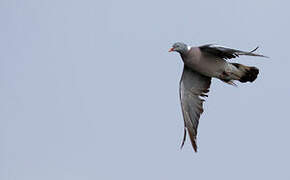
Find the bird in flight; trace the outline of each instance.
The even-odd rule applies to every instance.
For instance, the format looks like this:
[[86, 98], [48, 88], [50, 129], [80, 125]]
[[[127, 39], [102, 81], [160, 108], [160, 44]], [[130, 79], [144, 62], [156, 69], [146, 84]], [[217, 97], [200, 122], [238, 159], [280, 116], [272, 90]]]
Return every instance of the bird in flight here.
[[200, 116], [203, 112], [203, 101], [209, 91], [211, 80], [213, 77], [231, 85], [235, 85], [234, 81], [236, 80], [242, 82], [242, 83], [255, 81], [259, 73], [259, 69], [255, 67], [243, 65], [241, 64], [228, 62], [227, 60], [238, 57], [242, 55], [250, 56], [267, 57], [262, 55], [254, 53], [258, 48], [258, 47], [248, 52], [212, 44], [209, 44], [197, 47], [192, 47], [180, 42], [178, 42], [173, 44], [172, 48], [170, 48], [169, 53], [174, 51], [179, 53], [184, 63], [184, 67], [180, 83], [179, 91], [184, 123], [184, 135], [181, 146], [182, 148], [186, 139], [186, 133], [189, 135], [194, 151], [197, 152], [197, 146], [196, 142], [197, 130]]

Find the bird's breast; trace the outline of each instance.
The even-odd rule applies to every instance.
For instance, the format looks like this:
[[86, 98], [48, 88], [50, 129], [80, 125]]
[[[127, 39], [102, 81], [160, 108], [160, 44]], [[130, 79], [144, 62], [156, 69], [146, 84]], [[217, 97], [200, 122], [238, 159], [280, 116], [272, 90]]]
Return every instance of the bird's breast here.
[[184, 58], [184, 60], [183, 60], [186, 66], [199, 73], [209, 77], [219, 77], [219, 76], [224, 70], [226, 66], [225, 66], [227, 62], [226, 61], [222, 59], [209, 57], [199, 55], [201, 56], [195, 56], [191, 58]]

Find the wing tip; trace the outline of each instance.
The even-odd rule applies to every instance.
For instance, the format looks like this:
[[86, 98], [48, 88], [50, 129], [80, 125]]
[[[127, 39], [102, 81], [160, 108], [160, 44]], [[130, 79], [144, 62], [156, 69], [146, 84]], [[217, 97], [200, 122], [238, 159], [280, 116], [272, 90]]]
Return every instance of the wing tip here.
[[252, 53], [256, 51], [259, 47], [258, 45], [257, 47], [250, 51], [250, 53]]
[[182, 142], [180, 147], [181, 151], [183, 147], [186, 140], [186, 128], [184, 128], [184, 134]]
[[195, 139], [194, 142], [192, 142], [193, 149], [195, 153], [199, 152], [196, 150], [198, 149]]
[[192, 131], [191, 133], [189, 129], [188, 131], [190, 138], [193, 149], [195, 152], [196, 153], [197, 153], [197, 149], [198, 149], [196, 141], [196, 136], [192, 134]]
[[190, 130], [186, 131], [186, 128], [184, 128], [184, 134], [182, 142], [180, 148], [181, 151], [184, 146], [186, 139], [186, 133], [187, 131], [190, 137], [191, 143], [194, 151], [195, 153], [199, 152], [196, 150], [198, 149], [196, 141], [196, 136], [195, 136], [189, 131]]
[[259, 54], [255, 54], [254, 52], [258, 50], [259, 48], [259, 46], [255, 46], [257, 47], [255, 48], [248, 53], [252, 53], [256, 56], [267, 58], [268, 58], [270, 57]]

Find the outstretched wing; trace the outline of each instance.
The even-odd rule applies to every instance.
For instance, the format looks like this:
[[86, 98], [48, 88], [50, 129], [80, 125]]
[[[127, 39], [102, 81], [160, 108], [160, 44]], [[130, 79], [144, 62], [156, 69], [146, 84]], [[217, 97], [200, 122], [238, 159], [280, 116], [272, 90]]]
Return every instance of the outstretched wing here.
[[254, 53], [259, 47], [257, 47], [251, 51], [248, 52], [234, 49], [229, 48], [217, 45], [212, 44], [208, 44], [208, 45], [201, 46], [199, 47], [202, 52], [205, 53], [221, 58], [225, 59], [229, 59], [239, 57], [240, 55], [255, 56], [264, 57], [268, 57], [266, 56]]
[[205, 93], [209, 92], [209, 88], [211, 83], [211, 78], [209, 77], [204, 76], [194, 71], [193, 71], [186, 66], [184, 66], [184, 68], [182, 76], [180, 82], [180, 98], [184, 121], [184, 135], [183, 140], [181, 145], [181, 149], [183, 147], [186, 137], [186, 132], [188, 132], [191, 142], [195, 152], [197, 152], [196, 138], [197, 134], [197, 130], [200, 116], [203, 112], [203, 101], [205, 100], [200, 97], [208, 97]]

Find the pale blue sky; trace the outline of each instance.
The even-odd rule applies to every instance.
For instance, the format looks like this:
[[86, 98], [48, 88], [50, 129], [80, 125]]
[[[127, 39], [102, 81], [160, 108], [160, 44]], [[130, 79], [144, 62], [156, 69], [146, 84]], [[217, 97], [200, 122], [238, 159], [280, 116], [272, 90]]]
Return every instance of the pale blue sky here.
[[[232, 180], [257, 179], [270, 180], [274, 179], [289, 180], [290, 176], [289, 110], [290, 94], [289, 75], [290, 59], [289, 50], [290, 14], [288, 1], [254, 1], [250, 0], [236, 1], [230, 0], [208, 1], [201, 0], [191, 1], [161, 1], [149, 0], [143, 1], [117, 0], [105, 1], [85, 0], [81, 1], [71, 0], [50, 1], [36, 0], [0, 0], [0, 7], [0, 100], [0, 180], [90, 180], [101, 179], [110, 180], [121, 179], [156, 180], [195, 179], [204, 180], [213, 179]], [[201, 45], [207, 43], [215, 43], [245, 50], [260, 46], [258, 52], [271, 57], [268, 59], [243, 57], [235, 61], [249, 65], [254, 65], [260, 68], [260, 75], [253, 84], [239, 84], [237, 89], [214, 79], [200, 122], [198, 140], [199, 152], [195, 155], [188, 140], [183, 150], [179, 149], [183, 134], [183, 122], [179, 100], [178, 85], [182, 69], [182, 62], [177, 54], [171, 54], [166, 51], [176, 41], [183, 41], [191, 45]]]

